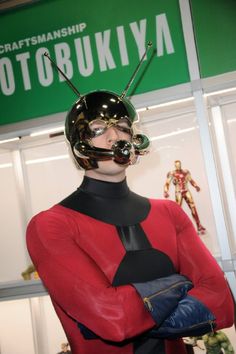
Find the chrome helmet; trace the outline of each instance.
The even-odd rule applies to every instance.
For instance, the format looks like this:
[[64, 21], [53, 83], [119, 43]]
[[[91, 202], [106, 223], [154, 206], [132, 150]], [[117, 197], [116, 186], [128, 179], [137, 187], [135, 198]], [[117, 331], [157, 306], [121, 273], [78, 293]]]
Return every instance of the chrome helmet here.
[[[147, 152], [149, 141], [145, 135], [134, 133], [133, 123], [138, 121], [138, 116], [134, 107], [127, 98], [122, 98], [115, 93], [107, 91], [95, 91], [83, 96], [73, 105], [66, 118], [65, 129], [65, 134], [71, 148], [72, 153], [79, 167], [86, 169], [93, 169], [98, 167], [97, 161], [112, 159], [119, 164], [129, 164], [137, 158], [137, 155], [142, 155]], [[109, 149], [98, 148], [91, 143], [91, 139], [104, 133], [110, 126], [114, 126], [119, 130], [131, 135], [130, 141], [122, 140], [118, 141]]]
[[[98, 161], [102, 161], [111, 159], [115, 162], [122, 165], [134, 163], [139, 155], [147, 154], [150, 143], [148, 137], [142, 134], [134, 132], [134, 123], [138, 122], [138, 114], [131, 102], [125, 96], [148, 50], [153, 44], [149, 43], [146, 50], [125, 89], [121, 95], [109, 91], [103, 90], [91, 92], [85, 95], [81, 95], [72, 83], [61, 70], [52, 60], [47, 53], [44, 54], [58, 70], [79, 98], [73, 105], [67, 115], [65, 125], [65, 135], [77, 166], [85, 170], [98, 168]], [[119, 130], [128, 133], [131, 137], [129, 141], [123, 140], [116, 141], [110, 149], [99, 148], [93, 145], [91, 139], [104, 133], [110, 126], [114, 126]]]

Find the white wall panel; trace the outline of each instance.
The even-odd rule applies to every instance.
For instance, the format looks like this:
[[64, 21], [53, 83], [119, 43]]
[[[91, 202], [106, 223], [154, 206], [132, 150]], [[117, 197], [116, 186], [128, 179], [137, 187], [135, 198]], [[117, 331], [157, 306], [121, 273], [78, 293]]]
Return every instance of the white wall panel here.
[[83, 172], [77, 169], [69, 156], [67, 146], [64, 140], [62, 142], [51, 144], [47, 144], [27, 149], [23, 151], [23, 153], [28, 182], [28, 189], [30, 194], [32, 214], [33, 215], [52, 206], [53, 204], [57, 203], [76, 189], [80, 184], [83, 176]]
[[[158, 108], [146, 113], [142, 113], [143, 128], [152, 141], [152, 147], [149, 155], [141, 158], [138, 165], [130, 167], [127, 172], [130, 184], [134, 191], [148, 197], [155, 198], [164, 198], [163, 193], [167, 175], [168, 172], [175, 169], [174, 164], [174, 160], [181, 160], [182, 164], [182, 168], [190, 171], [192, 177], [202, 190], [198, 193], [191, 184], [188, 185], [194, 199], [201, 222], [206, 229], [206, 234], [199, 236], [214, 255], [219, 255], [220, 251], [216, 236], [216, 231], [214, 218], [212, 209], [208, 183], [202, 153], [198, 126], [196, 120], [196, 114], [191, 106], [187, 110], [185, 104], [181, 112], [181, 103], [173, 108], [169, 107], [164, 118], [163, 111]], [[183, 208], [194, 223], [190, 210], [186, 203], [183, 200]], [[175, 200], [173, 183], [170, 187], [170, 199]]]
[[23, 299], [23, 300], [0, 302], [0, 314], [1, 312], [0, 321], [0, 354], [35, 354], [32, 327], [30, 308], [28, 299]]
[[21, 216], [20, 204], [19, 204], [16, 181], [13, 166], [12, 154], [10, 152], [0, 153], [0, 182], [0, 223], [1, 227], [0, 238], [0, 257], [1, 261], [0, 274], [0, 282], [12, 280], [21, 279], [21, 272], [25, 269], [27, 262], [25, 254], [25, 246], [23, 241], [24, 239], [25, 230]]

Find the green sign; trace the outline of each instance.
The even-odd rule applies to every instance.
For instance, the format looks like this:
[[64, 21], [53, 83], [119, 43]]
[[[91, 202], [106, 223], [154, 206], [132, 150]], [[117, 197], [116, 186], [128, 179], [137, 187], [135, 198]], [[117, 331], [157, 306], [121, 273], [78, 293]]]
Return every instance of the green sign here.
[[178, 0], [150, 0], [146, 3], [141, 0], [122, 0], [118, 1], [104, 0], [97, 2], [91, 2], [83, 0], [42, 0], [30, 6], [19, 8], [13, 11], [1, 14], [0, 19], [1, 30], [0, 35], [0, 124], [6, 124], [43, 116], [68, 110], [77, 98], [60, 74], [52, 68], [50, 61], [43, 55], [46, 51], [73, 83], [81, 94], [98, 89], [104, 89], [121, 93], [125, 87], [137, 66], [144, 52], [148, 41], [152, 41], [154, 47], [149, 52], [132, 86], [127, 94], [129, 96], [179, 84], [189, 81], [189, 76], [179, 9]]
[[236, 70], [236, 0], [191, 0], [192, 15], [195, 32], [198, 54], [201, 76], [204, 78], [217, 75]]

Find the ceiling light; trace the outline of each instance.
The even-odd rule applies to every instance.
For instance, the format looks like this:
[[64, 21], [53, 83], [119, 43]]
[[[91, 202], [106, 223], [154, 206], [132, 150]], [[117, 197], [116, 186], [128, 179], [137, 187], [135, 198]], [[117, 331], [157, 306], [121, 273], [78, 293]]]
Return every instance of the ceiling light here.
[[63, 133], [64, 129], [64, 126], [62, 126], [60, 127], [54, 128], [40, 131], [36, 132], [30, 134], [31, 137], [39, 136], [42, 135], [49, 134], [62, 131]]
[[6, 143], [9, 142], [17, 141], [21, 138], [17, 137], [15, 138], [8, 139], [2, 140], [0, 140], [0, 144]]
[[190, 128], [183, 129], [181, 130], [175, 131], [165, 134], [154, 137], [151, 137], [150, 140], [151, 141], [163, 139], [168, 137], [178, 135], [184, 133], [186, 133], [192, 131], [196, 129], [196, 127], [192, 127]]
[[57, 160], [65, 159], [69, 158], [69, 155], [67, 154], [63, 155], [61, 155], [48, 157], [35, 159], [30, 160], [26, 160], [25, 163], [27, 165], [40, 163], [52, 161]]
[[3, 163], [5, 164], [0, 164], [0, 169], [3, 168], [13, 167], [12, 166], [14, 165], [11, 163]]
[[190, 97], [186, 98], [178, 100], [171, 101], [163, 103], [162, 103], [155, 105], [141, 108], [137, 109], [137, 112], [142, 112], [147, 110], [151, 110], [156, 108], [163, 107], [171, 106], [172, 105], [181, 103], [191, 101], [195, 100], [194, 99], [194, 97]]
[[231, 91], [236, 91], [236, 90], [235, 86], [234, 88], [225, 89], [209, 93], [205, 93], [204, 96], [205, 97], [213, 96], [214, 95], [218, 95], [224, 93], [233, 92]]

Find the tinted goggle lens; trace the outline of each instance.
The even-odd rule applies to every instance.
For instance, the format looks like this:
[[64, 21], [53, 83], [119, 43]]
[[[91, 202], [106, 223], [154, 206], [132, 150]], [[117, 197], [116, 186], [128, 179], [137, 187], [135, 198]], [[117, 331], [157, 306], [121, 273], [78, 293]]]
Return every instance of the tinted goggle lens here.
[[96, 119], [90, 122], [89, 124], [89, 128], [91, 132], [91, 137], [94, 137], [102, 135], [108, 128], [113, 127], [114, 127], [119, 130], [132, 136], [132, 132], [131, 123], [127, 118], [123, 118], [118, 120], [112, 119], [106, 120], [100, 119]]

